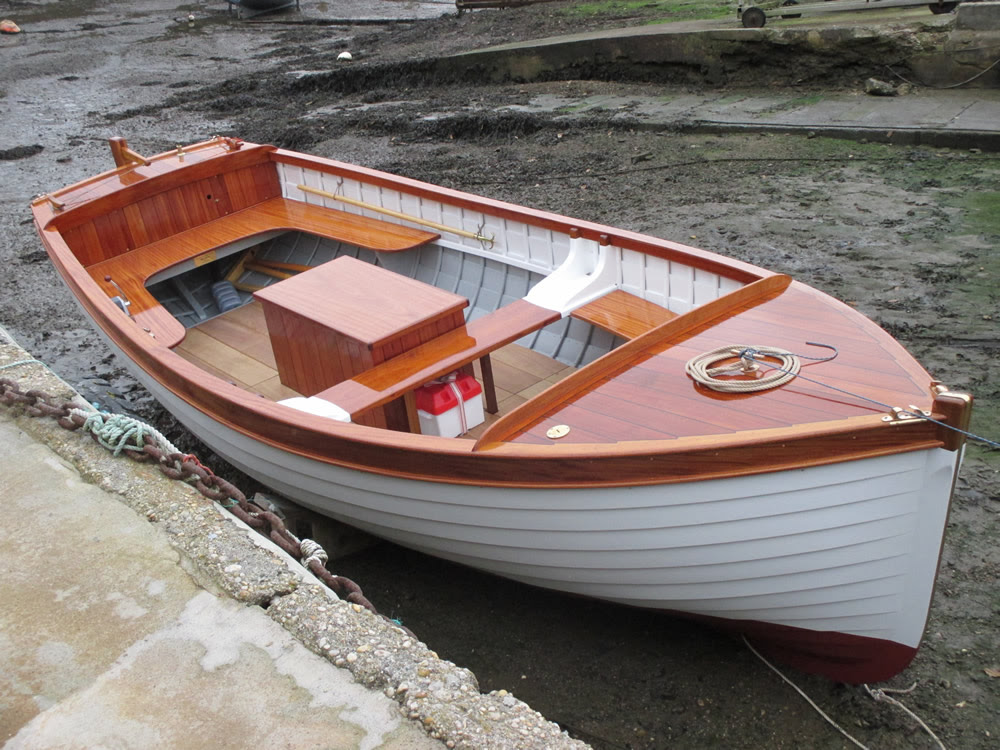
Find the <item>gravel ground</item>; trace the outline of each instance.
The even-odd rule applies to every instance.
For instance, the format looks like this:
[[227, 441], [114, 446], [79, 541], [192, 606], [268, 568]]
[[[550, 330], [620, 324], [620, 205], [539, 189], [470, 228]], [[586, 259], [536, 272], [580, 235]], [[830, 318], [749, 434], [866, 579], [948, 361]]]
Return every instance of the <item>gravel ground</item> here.
[[[2, 37], [4, 136], [0, 161], [0, 256], [9, 271], [0, 280], [0, 320], [28, 348], [90, 394], [154, 420], [182, 446], [193, 445], [99, 345], [49, 267], [28, 219], [27, 198], [108, 168], [107, 136], [120, 133], [140, 152], [155, 152], [219, 132], [301, 149], [499, 198], [683, 241], [785, 272], [855, 305], [900, 339], [938, 379], [979, 398], [973, 429], [996, 438], [1000, 376], [996, 373], [1000, 218], [1000, 161], [973, 149], [934, 150], [778, 135], [690, 135], [644, 132], [625, 113], [612, 112], [572, 121], [504, 110], [541, 94], [639, 93], [656, 97], [699, 87], [697, 82], [577, 80], [505, 85], [429, 81], [420, 62], [444, 52], [643, 19], [566, 16], [564, 3], [408, 23], [320, 26], [289, 16], [248, 25], [230, 18], [215, 4], [179, 5], [173, 0], [110, 2], [0, 2], [0, 12], [27, 29], [21, 37]], [[505, 689], [595, 748], [728, 747], [842, 748], [850, 745], [740, 643], [666, 616], [540, 592], [384, 544], [336, 562], [336, 572], [356, 579], [382, 612], [399, 618], [442, 657], [473, 670], [483, 691]], [[891, 686], [918, 686], [902, 698], [952, 748], [995, 748], [1000, 710], [999, 682], [984, 671], [1000, 667], [996, 620], [1000, 614], [998, 453], [972, 446], [959, 482], [925, 643], [914, 663]], [[858, 689], [795, 673], [794, 679], [842, 726], [872, 748], [918, 748], [934, 746], [910, 717]], [[828, 76], [827, 85], [842, 90], [861, 86], [856, 64]], [[348, 69], [334, 60], [345, 49], [355, 56]]]

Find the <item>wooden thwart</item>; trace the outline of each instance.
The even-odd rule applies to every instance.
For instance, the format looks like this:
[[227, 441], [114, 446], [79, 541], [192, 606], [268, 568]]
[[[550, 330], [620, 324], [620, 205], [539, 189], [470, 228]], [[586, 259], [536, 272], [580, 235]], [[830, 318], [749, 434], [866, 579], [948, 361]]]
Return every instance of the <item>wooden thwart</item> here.
[[391, 359], [351, 379], [338, 384], [316, 395], [339, 406], [355, 416], [405, 395], [428, 382], [465, 366], [477, 359], [481, 360], [488, 412], [495, 413], [497, 408], [489, 353], [559, 319], [559, 314], [522, 300], [518, 300]]
[[663, 307], [622, 290], [613, 291], [573, 311], [572, 316], [626, 339], [632, 339], [678, 316], [677, 314]]

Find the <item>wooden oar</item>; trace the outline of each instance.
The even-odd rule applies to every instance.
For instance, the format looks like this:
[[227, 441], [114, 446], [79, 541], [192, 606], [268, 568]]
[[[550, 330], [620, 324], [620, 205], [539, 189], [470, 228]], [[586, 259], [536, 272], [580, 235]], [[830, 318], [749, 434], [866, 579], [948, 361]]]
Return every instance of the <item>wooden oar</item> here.
[[303, 272], [314, 268], [314, 266], [299, 264], [274, 261], [263, 259], [256, 259], [254, 263], [261, 266], [266, 266], [275, 269], [297, 273]]
[[283, 279], [291, 278], [296, 273], [280, 270], [263, 264], [258, 261], [250, 261], [244, 264], [245, 269], [259, 272], [274, 278]]

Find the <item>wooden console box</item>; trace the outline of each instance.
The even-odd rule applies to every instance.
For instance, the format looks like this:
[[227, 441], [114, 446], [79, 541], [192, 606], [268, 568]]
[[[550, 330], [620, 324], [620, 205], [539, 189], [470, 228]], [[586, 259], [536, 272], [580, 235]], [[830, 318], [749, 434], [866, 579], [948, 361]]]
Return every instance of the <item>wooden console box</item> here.
[[[255, 292], [254, 296], [261, 301], [281, 383], [306, 396], [313, 395], [464, 324], [463, 310], [470, 302], [465, 298], [350, 257], [344, 256]], [[405, 408], [400, 400], [375, 409], [356, 421], [373, 426], [408, 429]]]

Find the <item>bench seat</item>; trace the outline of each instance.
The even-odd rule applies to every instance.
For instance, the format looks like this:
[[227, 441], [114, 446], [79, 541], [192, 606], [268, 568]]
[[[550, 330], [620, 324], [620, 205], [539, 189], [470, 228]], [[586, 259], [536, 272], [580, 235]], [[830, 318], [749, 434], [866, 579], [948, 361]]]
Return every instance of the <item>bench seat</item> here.
[[[469, 365], [477, 358], [481, 361], [487, 410], [496, 414], [497, 406], [489, 354], [494, 351], [560, 318], [558, 313], [538, 306], [521, 299], [388, 360], [350, 379], [333, 386], [315, 395], [344, 409], [354, 418], [369, 410], [388, 403], [402, 396], [408, 396], [417, 388], [432, 380]], [[419, 423], [412, 405], [408, 403], [411, 431], [419, 433]]]
[[131, 303], [130, 310], [137, 322], [168, 346], [176, 345], [184, 336], [183, 326], [159, 304], [145, 286], [149, 279], [167, 269], [190, 260], [196, 266], [216, 260], [216, 250], [262, 234], [284, 231], [300, 231], [379, 252], [397, 252], [415, 248], [438, 239], [438, 234], [298, 201], [276, 197], [87, 267], [88, 273], [110, 297], [119, 293], [104, 277], [109, 276], [119, 285]]
[[573, 311], [572, 316], [626, 339], [631, 340], [669, 320], [676, 318], [677, 314], [661, 306], [619, 289], [617, 289]]

